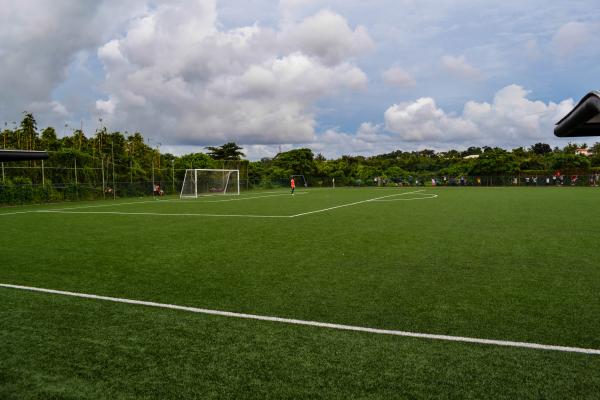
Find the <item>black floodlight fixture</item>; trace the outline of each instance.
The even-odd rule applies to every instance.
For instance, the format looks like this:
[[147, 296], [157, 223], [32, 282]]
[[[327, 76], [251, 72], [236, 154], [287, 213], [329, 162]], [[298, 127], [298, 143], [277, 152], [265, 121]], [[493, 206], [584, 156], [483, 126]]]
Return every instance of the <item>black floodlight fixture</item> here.
[[554, 132], [555, 136], [560, 137], [600, 136], [600, 91], [592, 91], [582, 98], [576, 106], [564, 117], [557, 123]]
[[10, 150], [0, 149], [0, 162], [13, 162], [18, 161], [39, 160], [43, 160], [48, 159], [49, 156], [47, 152], [43, 151], [16, 150]]

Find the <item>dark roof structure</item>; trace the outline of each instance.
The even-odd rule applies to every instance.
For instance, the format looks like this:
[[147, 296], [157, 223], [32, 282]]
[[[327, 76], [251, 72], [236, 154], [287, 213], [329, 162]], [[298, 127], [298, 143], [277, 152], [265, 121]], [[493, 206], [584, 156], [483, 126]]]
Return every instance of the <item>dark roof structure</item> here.
[[0, 149], [0, 162], [24, 161], [31, 160], [41, 160], [48, 159], [48, 153], [44, 151], [17, 150], [4, 150]]
[[600, 91], [592, 91], [582, 98], [573, 110], [572, 110], [556, 124], [554, 131], [555, 136], [562, 137], [600, 136]]

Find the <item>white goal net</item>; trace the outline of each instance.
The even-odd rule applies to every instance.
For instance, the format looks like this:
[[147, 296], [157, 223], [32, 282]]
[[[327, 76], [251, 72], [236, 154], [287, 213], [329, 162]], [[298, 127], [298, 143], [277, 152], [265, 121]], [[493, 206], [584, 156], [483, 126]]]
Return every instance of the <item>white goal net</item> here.
[[239, 181], [239, 170], [221, 169], [187, 169], [185, 173], [184, 179], [180, 195], [180, 198], [197, 198], [198, 196], [214, 194], [235, 195], [239, 195], [240, 190]]

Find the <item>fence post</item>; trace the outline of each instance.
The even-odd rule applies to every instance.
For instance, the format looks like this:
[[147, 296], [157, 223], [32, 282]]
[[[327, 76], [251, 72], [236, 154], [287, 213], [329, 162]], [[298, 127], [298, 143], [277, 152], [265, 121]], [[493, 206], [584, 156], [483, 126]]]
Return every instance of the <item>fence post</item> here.
[[152, 194], [154, 198], [155, 192], [155, 183], [154, 166], [154, 151], [152, 154], [152, 162], [151, 166], [152, 176]]
[[74, 170], [75, 184], [76, 196], [76, 200], [79, 200], [78, 193], [78, 184], [77, 171], [77, 167], [76, 154], [74, 157]]
[[101, 160], [102, 178], [102, 187], [103, 199], [105, 199], [106, 190], [105, 183], [104, 164], [104, 155], [101, 155]]
[[2, 161], [1, 165], [2, 173], [2, 181], [4, 184], [5, 180], [5, 175], [4, 164]]
[[112, 165], [112, 169], [113, 189], [113, 199], [116, 199], [116, 188], [115, 175], [115, 171], [114, 148], [114, 137], [112, 141], [111, 139], [111, 149]]

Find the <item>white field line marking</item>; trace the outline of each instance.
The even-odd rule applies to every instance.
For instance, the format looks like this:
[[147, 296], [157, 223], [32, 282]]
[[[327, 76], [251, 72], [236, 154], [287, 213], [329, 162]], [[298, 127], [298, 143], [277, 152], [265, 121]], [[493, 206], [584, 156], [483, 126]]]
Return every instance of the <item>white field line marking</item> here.
[[72, 209], [39, 210], [35, 212], [44, 213], [80, 214], [90, 214], [123, 215], [161, 216], [181, 216], [212, 217], [234, 217], [257, 218], [293, 218], [306, 215], [323, 212], [343, 207], [346, 207], [363, 203], [375, 201], [385, 201], [380, 199], [422, 192], [425, 190], [418, 190], [418, 191], [398, 193], [360, 201], [307, 212], [293, 215], [269, 215], [237, 214], [221, 214], [199, 213], [168, 213], [146, 212], [103, 211], [72, 211]]
[[194, 217], [234, 217], [257, 218], [289, 218], [292, 216], [282, 215], [267, 215], [223, 214], [188, 213], [164, 213], [142, 212], [130, 212], [108, 211], [82, 211], [45, 210], [36, 212], [41, 213], [73, 214], [94, 214], [117, 215], [159, 216]]
[[[91, 205], [72, 207], [67, 207], [59, 208], [53, 207], [49, 209], [33, 210], [24, 211], [7, 213], [0, 213], [0, 215], [9, 215], [30, 213], [47, 212], [57, 210], [71, 210], [82, 209], [103, 207], [124, 205], [137, 204], [150, 203], [155, 201], [146, 200], [148, 201], [140, 201], [120, 203], [114, 203], [95, 205]], [[170, 200], [162, 200], [165, 201], [172, 201]]]
[[[103, 204], [99, 204], [87, 205], [71, 207], [64, 207], [56, 208], [56, 206], [61, 204], [46, 204], [46, 206], [51, 207], [49, 210], [73, 210], [80, 209], [95, 208], [115, 206], [128, 205], [138, 204], [153, 203], [157, 200], [145, 200], [141, 201], [137, 200], [136, 201], [115, 203], [107, 202]], [[175, 200], [176, 199], [163, 199], [162, 202], [180, 201], [179, 199]], [[33, 210], [28, 212], [33, 212], [46, 211], [45, 210]], [[24, 211], [20, 213], [25, 213]]]
[[[81, 209], [96, 208], [127, 205], [131, 205], [151, 203], [156, 203], [157, 201], [155, 198], [154, 200], [134, 201], [130, 202], [112, 203], [101, 204], [80, 206], [74, 207], [54, 208], [50, 211], [59, 210], [76, 210]], [[162, 203], [169, 202], [179, 202], [183, 203], [190, 202], [194, 201], [194, 203], [198, 201], [197, 199], [190, 200], [174, 199], [163, 199], [158, 201]], [[271, 197], [269, 196], [256, 196], [252, 197], [244, 197], [233, 199], [218, 200], [204, 201], [207, 202], [215, 202], [224, 201], [241, 200], [264, 197]], [[207, 195], [202, 197], [209, 197], [216, 196], [218, 195]], [[268, 194], [278, 192], [262, 192]], [[286, 195], [285, 193], [279, 195]]]
[[373, 200], [376, 202], [385, 202], [404, 201], [420, 200], [433, 199], [438, 197], [438, 195], [436, 194], [421, 194], [424, 196], [428, 196], [426, 197], [419, 197], [404, 199], [406, 198], [394, 199], [385, 199]]
[[37, 292], [61, 295], [82, 298], [153, 307], [185, 311], [195, 313], [254, 320], [266, 321], [290, 324], [368, 333], [427, 339], [501, 346], [554, 351], [600, 355], [600, 349], [594, 349], [523, 342], [489, 339], [433, 334], [374, 328], [303, 320], [241, 313], [207, 309], [170, 304], [113, 297], [82, 293], [9, 284], [0, 283], [0, 287]]
[[[175, 216], [218, 217], [234, 217], [257, 218], [293, 218], [327, 211], [339, 208], [351, 206], [368, 202], [383, 201], [396, 201], [394, 200], [382, 200], [386, 198], [418, 193], [425, 191], [423, 190], [408, 192], [398, 193], [360, 201], [340, 205], [293, 215], [263, 215], [241, 214], [221, 214], [199, 213], [167, 213], [145, 212], [104, 211], [73, 211], [76, 210], [94, 208], [98, 207], [115, 206], [133, 204], [149, 203], [154, 201], [133, 202], [75, 207], [44, 210], [37, 210], [9, 213], [1, 213], [0, 215], [9, 215], [27, 213], [48, 213], [71, 214], [88, 214], [125, 215], [160, 216]], [[209, 202], [215, 202], [241, 200], [243, 199], [226, 199], [228, 200], [208, 201]], [[414, 198], [404, 200], [419, 200], [428, 198]], [[252, 198], [271, 197], [273, 196], [258, 196]], [[178, 201], [176, 200], [162, 200], [165, 201]], [[289, 194], [283, 194], [281, 195], [289, 196]], [[302, 195], [307, 193], [298, 193]]]
[[[221, 202], [240, 201], [252, 199], [256, 199], [273, 197], [286, 196], [290, 196], [290, 194], [288, 193], [284, 193], [282, 194], [277, 194], [262, 196], [247, 197], [241, 198], [233, 198], [221, 200], [215, 200], [203, 201], [200, 203], [214, 203]], [[309, 193], [307, 192], [301, 192], [296, 194], [300, 195], [304, 195]]]
[[322, 209], [296, 214], [289, 217], [293, 218], [306, 215], [312, 214], [319, 213], [335, 209], [345, 207], [356, 205], [368, 202], [371, 202], [390, 197], [399, 196], [416, 193], [422, 192], [425, 190], [419, 190], [417, 191], [407, 192], [388, 195], [370, 199], [340, 205]]
[[4, 213], [0, 213], [0, 216], [9, 215], [25, 214], [30, 213], [35, 213], [39, 211], [40, 210], [29, 210], [27, 211], [10, 212]]

